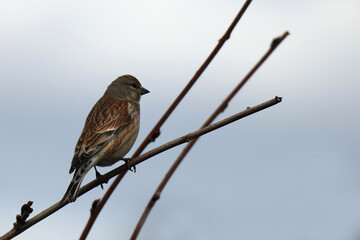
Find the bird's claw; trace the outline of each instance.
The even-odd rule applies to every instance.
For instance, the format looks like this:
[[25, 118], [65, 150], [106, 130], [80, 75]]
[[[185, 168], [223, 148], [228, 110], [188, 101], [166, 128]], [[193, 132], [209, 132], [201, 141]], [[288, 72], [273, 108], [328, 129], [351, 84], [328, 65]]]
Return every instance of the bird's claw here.
[[104, 187], [103, 189], [102, 179], [103, 175], [98, 172], [95, 166], [94, 167], [96, 175], [96, 178], [100, 184], [100, 185], [103, 191]]
[[127, 167], [127, 169], [135, 173], [136, 171], [136, 166], [135, 165], [131, 167], [129, 164], [129, 162], [133, 159], [131, 158], [122, 158], [121, 161], [122, 159], [125, 163]]

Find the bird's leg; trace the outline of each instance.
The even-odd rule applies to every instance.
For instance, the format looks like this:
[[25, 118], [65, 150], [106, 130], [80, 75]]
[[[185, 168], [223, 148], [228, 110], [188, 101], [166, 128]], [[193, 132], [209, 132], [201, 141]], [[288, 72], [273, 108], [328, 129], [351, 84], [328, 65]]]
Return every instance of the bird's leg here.
[[135, 164], [132, 168], [129, 164], [129, 162], [132, 161], [132, 158], [122, 158], [121, 161], [122, 159], [125, 163], [128, 169], [129, 170], [135, 173], [136, 172], [136, 168]]
[[102, 179], [103, 175], [101, 175], [97, 170], [95, 165], [94, 167], [96, 175], [96, 178], [99, 182], [102, 189], [103, 189]]

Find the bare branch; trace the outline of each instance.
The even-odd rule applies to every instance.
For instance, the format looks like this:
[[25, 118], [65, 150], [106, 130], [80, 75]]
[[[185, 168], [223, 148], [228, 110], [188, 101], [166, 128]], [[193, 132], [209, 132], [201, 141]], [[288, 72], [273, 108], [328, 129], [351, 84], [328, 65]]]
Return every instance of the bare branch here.
[[[281, 102], [282, 98], [280, 97], [275, 97], [275, 98], [253, 107], [247, 109], [215, 123], [199, 130], [195, 131], [164, 144], [145, 153], [135, 158], [127, 164], [130, 166], [134, 166], [152, 157], [169, 149], [190, 141], [198, 137], [222, 127], [240, 119], [272, 106]], [[14, 228], [4, 235], [0, 237], [0, 240], [5, 240], [10, 239], [16, 236], [38, 222], [55, 212], [64, 206], [68, 204], [68, 201], [61, 202], [59, 201], [50, 207], [27, 221], [20, 227], [16, 229]], [[104, 182], [109, 180], [112, 177], [120, 173], [129, 170], [125, 164], [102, 176]], [[80, 194], [83, 194], [96, 186], [100, 185], [100, 181], [94, 180], [80, 189]], [[97, 207], [91, 210], [95, 211], [99, 211]]]
[[[256, 106], [245, 110], [232, 116], [208, 126], [200, 129], [196, 131], [183, 136], [160, 146], [143, 154], [138, 157], [134, 158], [129, 164], [131, 166], [137, 165], [145, 160], [154, 156], [169, 149], [194, 139], [209, 132], [224, 126], [245, 117], [257, 112], [281, 102], [281, 97], [275, 97], [275, 98]], [[93, 213], [90, 217], [88, 223], [93, 223], [96, 218], [96, 212], [102, 209], [95, 208]], [[122, 171], [126, 171], [127, 167], [123, 165], [120, 167]], [[85, 239], [87, 235], [82, 235], [79, 239]], [[92, 228], [89, 228], [88, 231]]]
[[230, 37], [233, 30], [245, 12], [247, 8], [250, 4], [252, 0], [247, 0], [225, 33], [216, 46], [205, 61], [196, 72], [195, 74], [176, 99], [174, 101], [155, 126], [135, 152], [132, 157], [138, 156], [146, 147], [149, 143], [154, 141], [160, 134], [160, 128], [183, 98], [198, 79], [208, 66], [225, 43]]
[[[177, 168], [199, 138], [197, 138], [192, 141], [188, 143], [176, 160], [170, 168], [164, 177], [145, 208], [136, 226], [130, 239], [135, 240], [137, 237], [143, 225], [149, 214], [156, 202], [160, 197], [162, 191], [169, 180], [174, 173]], [[201, 128], [208, 126], [218, 115], [224, 111], [230, 101], [245, 84], [256, 71], [265, 61], [276, 48], [285, 38], [290, 33], [286, 32], [283, 35], [273, 40], [271, 45], [267, 52], [264, 55], [258, 62], [248, 73], [242, 80], [233, 90], [206, 121]]]
[[[154, 141], [160, 134], [160, 129], [163, 124], [174, 110], [179, 103], [187, 93], [204, 71], [219, 51], [224, 44], [230, 37], [231, 33], [245, 12], [247, 8], [250, 4], [252, 0], [247, 0], [225, 33], [211, 53], [192, 78], [179, 95], [170, 106], [142, 143], [135, 152], [132, 157], [134, 158], [140, 155], [140, 154], [146, 147], [149, 143]], [[85, 227], [80, 239], [85, 239], [93, 224], [96, 219], [97, 215], [101, 210], [112, 193], [123, 177], [127, 173], [122, 171], [115, 179], [100, 201], [97, 207], [98, 211], [94, 211], [94, 213], [90, 218], [86, 226]]]
[[[263, 103], [253, 107], [249, 107], [245, 110], [231, 116], [223, 120], [217, 122], [206, 127], [200, 129], [178, 138], [160, 146], [149, 151], [133, 159], [129, 164], [131, 166], [137, 165], [147, 159], [167, 150], [189, 141], [222, 127], [231, 123], [260, 111], [277, 104], [281, 102], [283, 98], [275, 96], [276, 97]], [[123, 165], [122, 168], [126, 170], [126, 166]]]

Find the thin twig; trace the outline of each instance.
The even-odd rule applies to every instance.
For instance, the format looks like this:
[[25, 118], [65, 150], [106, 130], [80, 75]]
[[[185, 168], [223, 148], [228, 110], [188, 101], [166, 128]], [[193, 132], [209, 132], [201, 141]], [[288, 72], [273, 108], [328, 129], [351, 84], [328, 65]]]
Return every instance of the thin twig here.
[[[248, 107], [244, 110], [224, 119], [214, 123], [208, 126], [187, 134], [183, 136], [164, 144], [149, 151], [133, 159], [128, 165], [132, 166], [138, 165], [147, 159], [159, 154], [167, 150], [182, 144], [186, 142], [189, 142], [196, 138], [229, 124], [253, 114], [260, 111], [277, 104], [282, 101], [282, 97], [275, 96], [274, 98], [253, 107]], [[127, 165], [123, 165], [122, 168], [127, 169]]]
[[[153, 207], [157, 201], [160, 197], [162, 191], [169, 180], [186, 155], [199, 138], [197, 138], [188, 143], [166, 174], [157, 188], [152, 197], [149, 201], [145, 209], [136, 226], [130, 239], [135, 240], [140, 232], [143, 225]], [[290, 33], [286, 32], [283, 35], [273, 40], [268, 50], [258, 62], [248, 73], [242, 80], [233, 90], [227, 97], [218, 107], [208, 119], [204, 123], [201, 128], [205, 127], [212, 123], [215, 118], [224, 111], [230, 101], [245, 84], [255, 72], [266, 60], [270, 55], [276, 48], [285, 38]]]
[[[245, 110], [213, 124], [201, 129], [178, 138], [162, 145], [147, 152], [135, 158], [129, 162], [129, 166], [134, 166], [152, 157], [169, 149], [190, 141], [211, 131], [215, 130], [240, 119], [272, 106], [281, 102], [281, 97], [275, 97], [275, 98], [251, 108], [248, 108]], [[14, 229], [14, 228], [7, 233], [0, 237], [0, 240], [7, 240], [12, 238], [18, 235], [25, 230], [51, 214], [55, 212], [64, 206], [68, 204], [68, 201], [61, 202], [59, 201], [47, 209], [25, 222], [20, 228]], [[115, 175], [127, 171], [128, 167], [125, 164], [102, 176], [104, 181], [108, 181], [111, 175]], [[96, 179], [82, 188], [80, 194], [83, 194], [91, 189], [95, 185], [101, 185]], [[90, 185], [95, 184], [92, 186]]]
[[233, 30], [245, 12], [247, 8], [251, 2], [251, 0], [247, 0], [223, 36], [218, 42], [216, 46], [205, 61], [196, 72], [192, 78], [186, 86], [164, 114], [145, 139], [132, 156], [134, 157], [138, 156], [146, 147], [149, 143], [154, 141], [160, 134], [160, 129], [163, 124], [186, 94], [205, 70], [222, 47], [224, 44], [230, 37]]
[[[187, 93], [204, 71], [219, 51], [224, 44], [230, 37], [231, 33], [251, 2], [251, 0], [247, 0], [225, 33], [211, 53], [192, 78], [182, 91], [170, 106], [155, 126], [135, 152], [132, 157], [133, 158], [137, 157], [146, 147], [149, 143], [154, 141], [160, 134], [160, 129], [163, 124], [174, 110], [179, 103]], [[101, 199], [98, 205], [91, 215], [81, 235], [80, 240], [86, 238], [99, 213], [116, 187], [127, 172], [123, 172], [117, 176], [109, 188]]]
[[[234, 20], [224, 35], [219, 41], [217, 45], [196, 73], [173, 103], [165, 113], [146, 138], [133, 155], [133, 158], [139, 155], [145, 148], [149, 143], [153, 141], [159, 136], [160, 132], [160, 128], [178, 104], [194, 84], [212, 60], [216, 55], [223, 45], [230, 37], [231, 33], [240, 19], [242, 15], [245, 11], [251, 0], [247, 0], [244, 6]], [[66, 205], [67, 205], [67, 202], [57, 202], [48, 208], [44, 210], [32, 218], [27, 221], [20, 229], [15, 230], [13, 229], [4, 235], [0, 237], [0, 240], [5, 239], [9, 239], [19, 234], [43, 219], [57, 211]], [[121, 173], [119, 176], [119, 182], [126, 172], [122, 166], [109, 172], [103, 176], [103, 181], [101, 182], [97, 179], [94, 180], [82, 187], [79, 192], [79, 197], [94, 188], [101, 184], [107, 182], [111, 178]]]

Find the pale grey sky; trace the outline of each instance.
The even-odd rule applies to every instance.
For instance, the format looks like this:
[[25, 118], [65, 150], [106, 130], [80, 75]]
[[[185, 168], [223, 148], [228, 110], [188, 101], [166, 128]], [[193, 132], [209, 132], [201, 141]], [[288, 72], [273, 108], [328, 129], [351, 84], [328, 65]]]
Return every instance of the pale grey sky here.
[[[222, 50], [162, 129], [162, 135], [147, 150], [198, 128], [220, 102], [265, 52], [273, 38], [288, 30], [291, 34], [259, 70], [219, 118], [220, 119], [279, 95], [283, 97], [283, 103], [205, 136], [197, 143], [171, 180], [147, 221], [138, 239], [245, 239], [250, 240], [275, 239], [279, 240], [295, 239], [318, 240], [358, 239], [360, 235], [360, 208], [359, 139], [360, 71], [358, 60], [360, 53], [360, 2], [356, 0], [278, 1], [254, 0]], [[136, 148], [211, 51], [239, 10], [244, 1], [157, 1], [75, 1], [14, 0], [0, 2], [0, 102], [1, 116], [0, 121], [2, 160], [0, 176], [2, 198], [0, 204], [0, 235], [10, 230], [22, 205], [30, 200], [34, 201], [33, 216], [59, 200], [63, 195], [71, 179], [68, 173], [74, 147], [88, 112], [110, 82], [120, 75], [129, 74], [136, 76], [151, 93], [143, 97], [140, 134], [134, 148]], [[183, 147], [177, 147], [138, 166], [136, 174], [127, 174], [99, 217], [88, 239], [127, 239], [160, 180]], [[105, 193], [98, 187], [17, 237], [17, 239], [77, 239], [86, 223], [92, 201]], [[84, 182], [95, 178], [91, 170]], [[112, 168], [99, 168], [102, 174]]]

